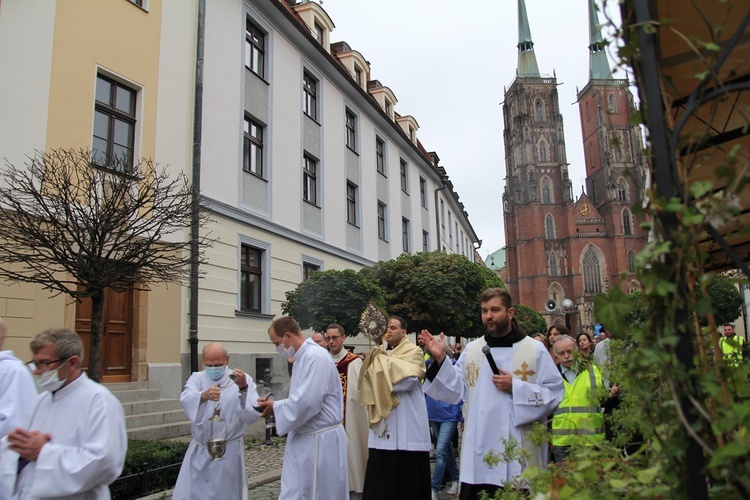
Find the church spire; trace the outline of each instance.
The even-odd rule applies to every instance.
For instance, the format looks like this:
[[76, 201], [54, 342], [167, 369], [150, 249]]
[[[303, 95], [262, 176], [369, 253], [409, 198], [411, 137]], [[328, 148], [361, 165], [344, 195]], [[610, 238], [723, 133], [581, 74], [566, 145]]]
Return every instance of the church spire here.
[[521, 77], [534, 76], [540, 76], [538, 67], [533, 47], [533, 43], [524, 0], [518, 0], [519, 32], [518, 55], [517, 76]]
[[599, 25], [599, 21], [595, 3], [595, 0], [588, 0], [589, 6], [589, 20], [590, 42], [589, 46], [590, 66], [590, 79], [613, 79], [610, 69], [609, 64], [605, 50], [605, 46]]

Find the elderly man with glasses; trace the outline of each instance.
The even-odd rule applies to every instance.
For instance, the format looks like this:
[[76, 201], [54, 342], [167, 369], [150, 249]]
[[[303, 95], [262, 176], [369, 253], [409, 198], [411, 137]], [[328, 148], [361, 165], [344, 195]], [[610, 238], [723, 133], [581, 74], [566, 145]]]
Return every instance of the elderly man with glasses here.
[[351, 499], [361, 498], [364, 482], [368, 452], [368, 419], [366, 410], [360, 403], [360, 395], [358, 387], [359, 375], [363, 362], [361, 357], [350, 352], [343, 347], [346, 337], [344, 328], [339, 323], [334, 323], [327, 326], [325, 339], [333, 361], [337, 368], [341, 381], [344, 400], [344, 422], [348, 443], [348, 452], [347, 457], [350, 494]]
[[33, 361], [29, 363], [37, 386], [41, 392], [36, 398], [23, 426], [13, 430], [0, 442], [0, 491], [8, 497], [30, 499], [54, 497], [89, 499], [110, 498], [108, 487], [120, 474], [124, 464], [127, 442], [123, 407], [106, 387], [90, 380], [81, 369], [83, 346], [81, 339], [75, 332], [65, 329], [49, 329], [38, 334], [31, 342]]

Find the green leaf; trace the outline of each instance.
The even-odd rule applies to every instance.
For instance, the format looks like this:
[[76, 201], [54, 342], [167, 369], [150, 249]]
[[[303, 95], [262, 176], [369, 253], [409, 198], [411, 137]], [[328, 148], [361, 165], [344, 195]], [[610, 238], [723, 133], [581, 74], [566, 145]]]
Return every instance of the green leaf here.
[[731, 442], [717, 450], [713, 456], [709, 464], [709, 467], [718, 467], [726, 464], [737, 458], [750, 453], [750, 448], [736, 441], [735, 442]]
[[700, 198], [713, 189], [713, 182], [709, 181], [698, 181], [691, 183], [689, 188], [690, 192], [694, 198]]
[[609, 482], [612, 487], [616, 489], [627, 489], [629, 484], [631, 483], [631, 481], [627, 479], [623, 479], [611, 478], [613, 479], [609, 479]]
[[637, 475], [639, 483], [648, 484], [652, 483], [661, 469], [659, 465], [652, 467], [644, 470], [638, 471]]

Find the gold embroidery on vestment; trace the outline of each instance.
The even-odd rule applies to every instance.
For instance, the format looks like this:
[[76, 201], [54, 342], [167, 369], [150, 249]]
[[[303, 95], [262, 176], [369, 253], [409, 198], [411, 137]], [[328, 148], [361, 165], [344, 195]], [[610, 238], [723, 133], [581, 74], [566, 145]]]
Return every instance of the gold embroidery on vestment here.
[[474, 387], [477, 381], [479, 369], [477, 365], [472, 360], [466, 367], [466, 376], [467, 382], [469, 386]]
[[522, 366], [522, 370], [515, 370], [513, 373], [521, 378], [522, 381], [526, 381], [528, 380], [527, 376], [532, 376], [536, 374], [536, 372], [532, 370], [528, 370], [528, 363], [524, 360], [521, 366]]

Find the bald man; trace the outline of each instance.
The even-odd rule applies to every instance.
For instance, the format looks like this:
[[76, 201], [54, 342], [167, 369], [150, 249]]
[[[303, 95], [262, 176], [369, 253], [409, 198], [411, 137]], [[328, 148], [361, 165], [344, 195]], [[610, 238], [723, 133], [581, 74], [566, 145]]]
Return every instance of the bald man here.
[[5, 320], [0, 317], [0, 439], [17, 427], [22, 425], [30, 409], [37, 392], [31, 372], [21, 360], [15, 357], [12, 350], [2, 350], [7, 331]]
[[[197, 499], [215, 498], [220, 493], [222, 498], [247, 499], [248, 478], [245, 468], [243, 434], [246, 425], [253, 423], [260, 415], [252, 407], [258, 398], [257, 388], [251, 377], [239, 368], [228, 369], [230, 356], [222, 344], [213, 342], [204, 346], [202, 356], [204, 370], [193, 373], [186, 383], [185, 388], [180, 397], [180, 402], [191, 423], [192, 440], [184, 458], [173, 494], [174, 499]], [[220, 406], [221, 416], [225, 422], [227, 444], [224, 459], [214, 461], [205, 446], [211, 437], [211, 419], [216, 406]]]

